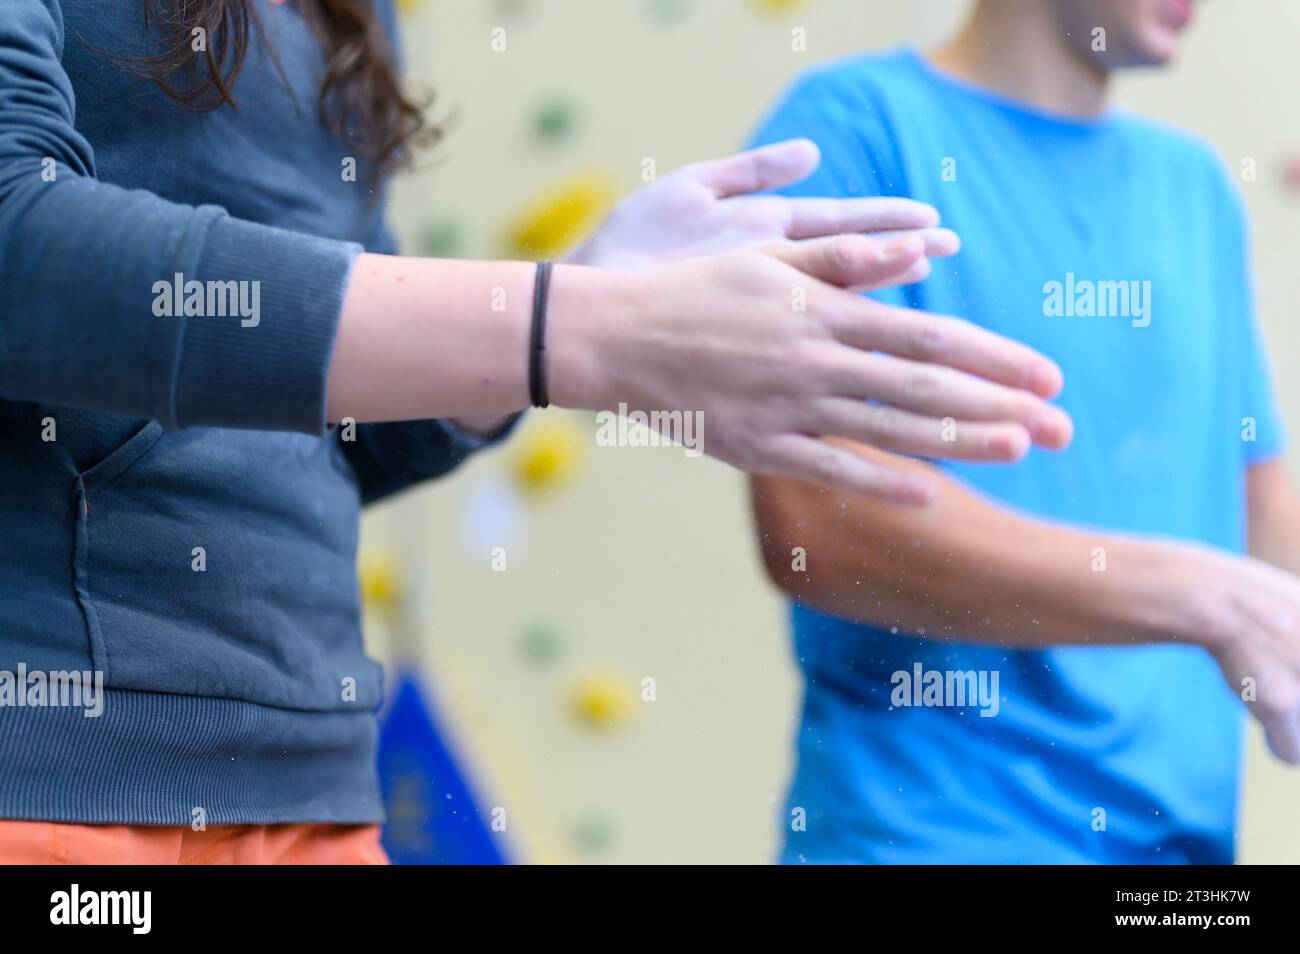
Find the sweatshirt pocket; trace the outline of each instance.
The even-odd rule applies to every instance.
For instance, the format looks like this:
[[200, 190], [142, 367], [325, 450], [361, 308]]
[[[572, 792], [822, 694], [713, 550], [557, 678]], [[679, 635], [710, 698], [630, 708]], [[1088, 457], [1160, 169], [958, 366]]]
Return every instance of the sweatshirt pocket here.
[[155, 421], [150, 421], [97, 463], [87, 469], [77, 472], [75, 483], [74, 589], [87, 626], [93, 668], [104, 674], [105, 679], [111, 681], [108, 653], [95, 603], [91, 596], [89, 564], [89, 532], [90, 500], [93, 489], [107, 484], [119, 476], [146, 454], [162, 436], [163, 428]]
[[149, 426], [79, 478], [82, 499], [78, 525], [77, 590], [88, 609], [92, 643], [111, 687], [232, 699], [304, 711], [373, 711], [380, 702], [381, 672], [365, 655], [361, 643], [355, 561], [359, 506], [355, 485], [331, 465], [330, 454], [313, 452], [320, 440], [300, 435], [202, 428], [168, 432]]
[[163, 428], [155, 421], [150, 421], [105, 458], [89, 468], [79, 473], [80, 484], [87, 488], [102, 487], [119, 476], [150, 451], [164, 433]]

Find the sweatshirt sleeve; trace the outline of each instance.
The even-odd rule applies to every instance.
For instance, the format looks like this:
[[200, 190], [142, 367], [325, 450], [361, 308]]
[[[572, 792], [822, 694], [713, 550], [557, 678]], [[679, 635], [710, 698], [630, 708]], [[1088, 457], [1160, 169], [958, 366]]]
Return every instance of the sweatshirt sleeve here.
[[[235, 219], [216, 206], [191, 207], [96, 181], [93, 149], [75, 129], [74, 93], [61, 64], [65, 29], [59, 0], [3, 0], [0, 18], [0, 398], [53, 404], [157, 420], [166, 427], [217, 426], [324, 433], [326, 380], [345, 289], [359, 245], [322, 239]], [[155, 315], [156, 283], [174, 283], [179, 275], [184, 282], [241, 283], [257, 306], [255, 320]]]
[[505, 440], [514, 430], [522, 415], [511, 416], [495, 434], [482, 436], [462, 431], [453, 421], [433, 420], [370, 424], [357, 427], [353, 440], [346, 440], [340, 427], [335, 431], [345, 456], [357, 477], [363, 504], [371, 504], [421, 483], [445, 475], [458, 467], [475, 452], [492, 447]]

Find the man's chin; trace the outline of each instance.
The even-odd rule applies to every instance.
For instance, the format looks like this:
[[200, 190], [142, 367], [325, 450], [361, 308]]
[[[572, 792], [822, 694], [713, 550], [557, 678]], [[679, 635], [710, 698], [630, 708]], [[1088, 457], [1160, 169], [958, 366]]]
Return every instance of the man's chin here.
[[1182, 31], [1168, 33], [1152, 39], [1140, 52], [1141, 65], [1152, 66], [1164, 66], [1168, 65], [1177, 58], [1181, 51], [1183, 43]]
[[1123, 69], [1159, 68], [1170, 65], [1177, 57], [1181, 48], [1176, 44], [1162, 44], [1134, 50], [1123, 56], [1099, 56], [1101, 62], [1108, 70]]

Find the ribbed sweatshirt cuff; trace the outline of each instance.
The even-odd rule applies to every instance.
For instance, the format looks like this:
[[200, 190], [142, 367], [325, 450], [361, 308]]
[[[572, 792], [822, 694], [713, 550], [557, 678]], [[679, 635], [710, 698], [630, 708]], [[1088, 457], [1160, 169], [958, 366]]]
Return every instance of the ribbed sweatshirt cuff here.
[[0, 707], [0, 818], [83, 824], [189, 825], [200, 807], [209, 825], [308, 823], [371, 824], [383, 821], [383, 807], [376, 771], [377, 723], [373, 712], [287, 710], [238, 700], [105, 688], [100, 718], [86, 718], [85, 709], [63, 706], [32, 708]]
[[224, 283], [216, 296], [233, 302], [236, 292], [243, 307], [239, 312], [186, 317], [176, 378], [173, 421], [161, 421], [166, 427], [223, 426], [323, 434], [326, 427], [326, 383], [349, 274], [361, 246], [246, 222], [223, 215], [212, 223], [193, 275], [183, 275], [184, 282]]

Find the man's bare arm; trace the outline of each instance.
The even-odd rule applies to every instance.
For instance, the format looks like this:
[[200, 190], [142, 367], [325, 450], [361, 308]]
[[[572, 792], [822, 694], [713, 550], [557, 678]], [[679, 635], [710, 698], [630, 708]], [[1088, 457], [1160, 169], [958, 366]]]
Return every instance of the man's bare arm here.
[[[898, 465], [930, 473], [940, 484], [936, 504], [920, 510], [879, 503], [787, 479], [754, 478], [755, 513], [765, 564], [773, 580], [802, 603], [835, 615], [926, 637], [1025, 648], [1059, 645], [1114, 645], [1174, 641], [1203, 647], [1214, 656], [1231, 690], [1240, 694], [1263, 725], [1272, 751], [1289, 762], [1300, 763], [1300, 578], [1262, 561], [1187, 542], [1125, 536], [1055, 524], [1016, 513], [986, 500], [926, 464], [894, 461]], [[854, 452], [873, 457], [880, 452], [852, 444]]]
[[1275, 459], [1252, 466], [1247, 470], [1247, 503], [1249, 548], [1252, 555], [1293, 573], [1300, 573], [1300, 498], [1282, 460]]

